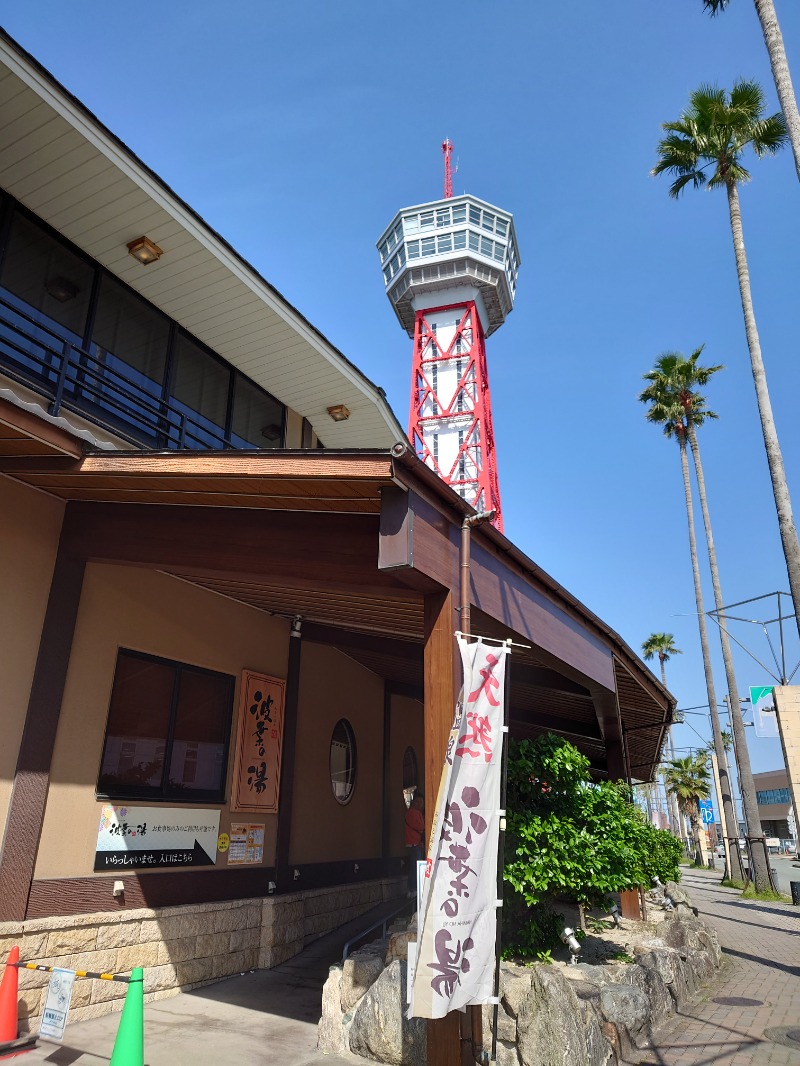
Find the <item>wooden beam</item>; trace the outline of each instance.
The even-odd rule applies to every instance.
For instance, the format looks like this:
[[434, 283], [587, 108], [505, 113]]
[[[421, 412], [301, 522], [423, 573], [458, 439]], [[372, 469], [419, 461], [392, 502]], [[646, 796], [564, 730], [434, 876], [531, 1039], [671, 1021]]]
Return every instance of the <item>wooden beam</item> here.
[[[459, 687], [458, 667], [454, 634], [458, 627], [453, 593], [449, 592], [427, 595], [425, 600], [424, 702], [426, 837], [430, 834], [431, 824]], [[438, 1066], [460, 1066], [461, 1058], [459, 1012], [452, 1012], [443, 1019], [427, 1022], [427, 1061]]]
[[7, 816], [0, 862], [0, 916], [7, 921], [22, 921], [25, 917], [45, 811], [52, 760], [85, 568], [85, 562], [68, 557], [60, 545], [55, 564], [34, 673]]
[[279, 891], [290, 891], [294, 885], [291, 873], [290, 860], [294, 788], [296, 765], [296, 749], [302, 646], [302, 624], [295, 620], [290, 630], [288, 654], [280, 780], [280, 798], [278, 814], [275, 861], [276, 880]]
[[569, 718], [556, 715], [516, 710], [512, 704], [511, 717], [511, 727], [513, 732], [516, 726], [528, 726], [553, 732], [568, 736], [576, 737], [602, 744], [603, 739], [602, 734], [596, 722], [590, 722], [571, 720]]
[[333, 579], [346, 588], [367, 583], [374, 588], [403, 588], [389, 575], [377, 571], [378, 516], [261, 511], [232, 509], [72, 502], [67, 504], [63, 535], [66, 549], [74, 556], [86, 560], [146, 566], [188, 575], [194, 572], [255, 575], [325, 584]]
[[392, 692], [390, 684], [384, 680], [383, 715], [382, 751], [382, 814], [381, 823], [382, 855], [385, 859], [391, 854], [390, 821], [391, 802], [392, 800], [390, 783], [391, 755], [391, 732]]
[[424, 649], [423, 644], [407, 640], [377, 636], [340, 629], [318, 623], [304, 623], [304, 639], [317, 643], [334, 645], [340, 648], [382, 654], [396, 658], [403, 659], [422, 666]]

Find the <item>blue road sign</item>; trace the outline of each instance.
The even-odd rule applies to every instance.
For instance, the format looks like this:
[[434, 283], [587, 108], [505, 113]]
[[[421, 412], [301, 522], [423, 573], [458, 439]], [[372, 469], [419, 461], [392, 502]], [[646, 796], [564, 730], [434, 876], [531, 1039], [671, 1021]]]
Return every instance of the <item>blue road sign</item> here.
[[699, 805], [701, 817], [703, 824], [712, 824], [715, 822], [712, 800], [710, 799], [699, 800]]

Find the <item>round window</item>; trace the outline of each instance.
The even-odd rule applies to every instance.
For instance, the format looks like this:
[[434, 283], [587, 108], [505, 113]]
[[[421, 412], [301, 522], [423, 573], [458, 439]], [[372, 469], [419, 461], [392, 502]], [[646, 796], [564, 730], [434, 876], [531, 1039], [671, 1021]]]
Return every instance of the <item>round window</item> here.
[[331, 739], [330, 754], [330, 766], [332, 789], [336, 799], [340, 804], [345, 804], [351, 799], [354, 788], [356, 773], [356, 748], [355, 739], [352, 728], [346, 719], [340, 719], [334, 728]]

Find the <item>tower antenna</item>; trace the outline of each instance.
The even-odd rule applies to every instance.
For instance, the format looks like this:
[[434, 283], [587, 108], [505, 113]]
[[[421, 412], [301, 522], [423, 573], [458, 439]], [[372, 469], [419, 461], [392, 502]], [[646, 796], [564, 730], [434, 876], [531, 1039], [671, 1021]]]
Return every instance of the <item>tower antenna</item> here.
[[442, 143], [441, 147], [444, 157], [444, 199], [452, 198], [453, 194], [451, 162], [451, 156], [453, 149], [453, 145], [450, 139], [446, 138]]

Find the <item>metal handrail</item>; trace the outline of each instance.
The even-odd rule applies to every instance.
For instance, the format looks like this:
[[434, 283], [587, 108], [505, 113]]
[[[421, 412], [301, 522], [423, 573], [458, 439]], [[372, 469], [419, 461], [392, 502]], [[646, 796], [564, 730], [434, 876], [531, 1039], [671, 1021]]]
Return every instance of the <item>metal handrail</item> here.
[[385, 938], [388, 923], [389, 921], [408, 908], [416, 905], [416, 899], [405, 899], [399, 906], [377, 921], [346, 942], [343, 948], [342, 960], [344, 963], [348, 957], [351, 946], [360, 940], [378, 927], [382, 927], [382, 934]]
[[[55, 418], [62, 408], [84, 415], [100, 426], [132, 443], [151, 443], [154, 439], [167, 448], [199, 450], [232, 447], [224, 436], [169, 401], [150, 393], [135, 381], [125, 375], [0, 296], [0, 322], [5, 328], [0, 337], [0, 366], [4, 375], [51, 400], [49, 412]], [[28, 351], [20, 341], [33, 347]], [[22, 321], [14, 321], [5, 311]]]

